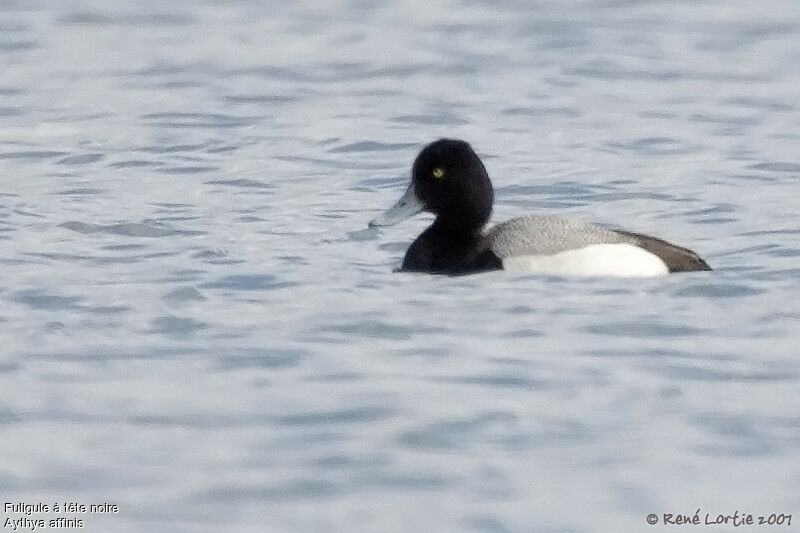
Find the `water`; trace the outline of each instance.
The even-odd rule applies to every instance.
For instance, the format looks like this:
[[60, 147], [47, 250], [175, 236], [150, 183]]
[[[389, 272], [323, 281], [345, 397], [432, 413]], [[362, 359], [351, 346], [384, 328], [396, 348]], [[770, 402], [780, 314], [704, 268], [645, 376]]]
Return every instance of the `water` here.
[[[754, 3], [696, 2], [419, 2], [162, 2], [3, 0], [0, 27], [0, 299], [0, 458], [0, 490], [6, 501], [117, 503], [119, 514], [83, 516], [88, 531], [642, 531], [647, 513], [800, 513], [798, 301], [800, 134], [800, 11], [792, 0]], [[412, 159], [422, 145], [442, 135], [468, 139], [483, 157], [496, 186], [495, 221], [530, 212], [559, 212], [666, 238], [699, 251], [717, 270], [650, 280], [573, 279], [496, 273], [454, 279], [392, 273], [411, 239], [430, 221], [426, 216], [375, 234], [365, 224], [403, 193]]]

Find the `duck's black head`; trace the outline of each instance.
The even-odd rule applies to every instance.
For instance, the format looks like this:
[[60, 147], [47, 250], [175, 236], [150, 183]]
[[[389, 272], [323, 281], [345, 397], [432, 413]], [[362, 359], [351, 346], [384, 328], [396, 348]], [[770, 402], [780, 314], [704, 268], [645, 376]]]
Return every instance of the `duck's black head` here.
[[422, 211], [427, 211], [437, 215], [434, 225], [451, 232], [475, 232], [481, 229], [490, 217], [493, 200], [493, 188], [483, 163], [468, 143], [453, 139], [440, 139], [423, 148], [413, 164], [411, 183], [405, 194], [393, 207], [371, 222], [371, 226], [393, 225]]

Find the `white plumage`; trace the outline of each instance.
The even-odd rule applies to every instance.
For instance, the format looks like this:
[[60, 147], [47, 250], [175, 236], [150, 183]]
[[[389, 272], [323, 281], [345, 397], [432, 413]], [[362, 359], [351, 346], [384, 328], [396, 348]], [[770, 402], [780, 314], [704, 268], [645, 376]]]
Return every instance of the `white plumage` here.
[[636, 245], [636, 240], [632, 237], [579, 220], [550, 215], [529, 215], [510, 220], [493, 227], [486, 234], [490, 248], [502, 261], [504, 270], [570, 275], [642, 277], [664, 275], [669, 272], [667, 265], [657, 256]]

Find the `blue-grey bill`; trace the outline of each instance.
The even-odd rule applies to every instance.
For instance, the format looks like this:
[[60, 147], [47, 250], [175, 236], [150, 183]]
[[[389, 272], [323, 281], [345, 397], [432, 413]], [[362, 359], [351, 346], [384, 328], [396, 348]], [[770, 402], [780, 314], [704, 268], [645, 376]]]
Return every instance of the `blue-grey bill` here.
[[423, 211], [425, 206], [417, 199], [412, 183], [401, 198], [389, 209], [369, 223], [369, 227], [390, 226], [396, 224], [413, 216]]

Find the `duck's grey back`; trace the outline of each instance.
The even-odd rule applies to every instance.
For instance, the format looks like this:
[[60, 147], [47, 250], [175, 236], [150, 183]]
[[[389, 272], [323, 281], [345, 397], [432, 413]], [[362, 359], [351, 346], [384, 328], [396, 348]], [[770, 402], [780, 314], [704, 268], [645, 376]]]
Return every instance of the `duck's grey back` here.
[[576, 219], [566, 218], [554, 215], [544, 215], [532, 214], [507, 221], [492, 227], [486, 234], [490, 249], [500, 258], [530, 255], [550, 255], [564, 251], [582, 248], [591, 244], [610, 243], [622, 243], [637, 244], [635, 238]]

